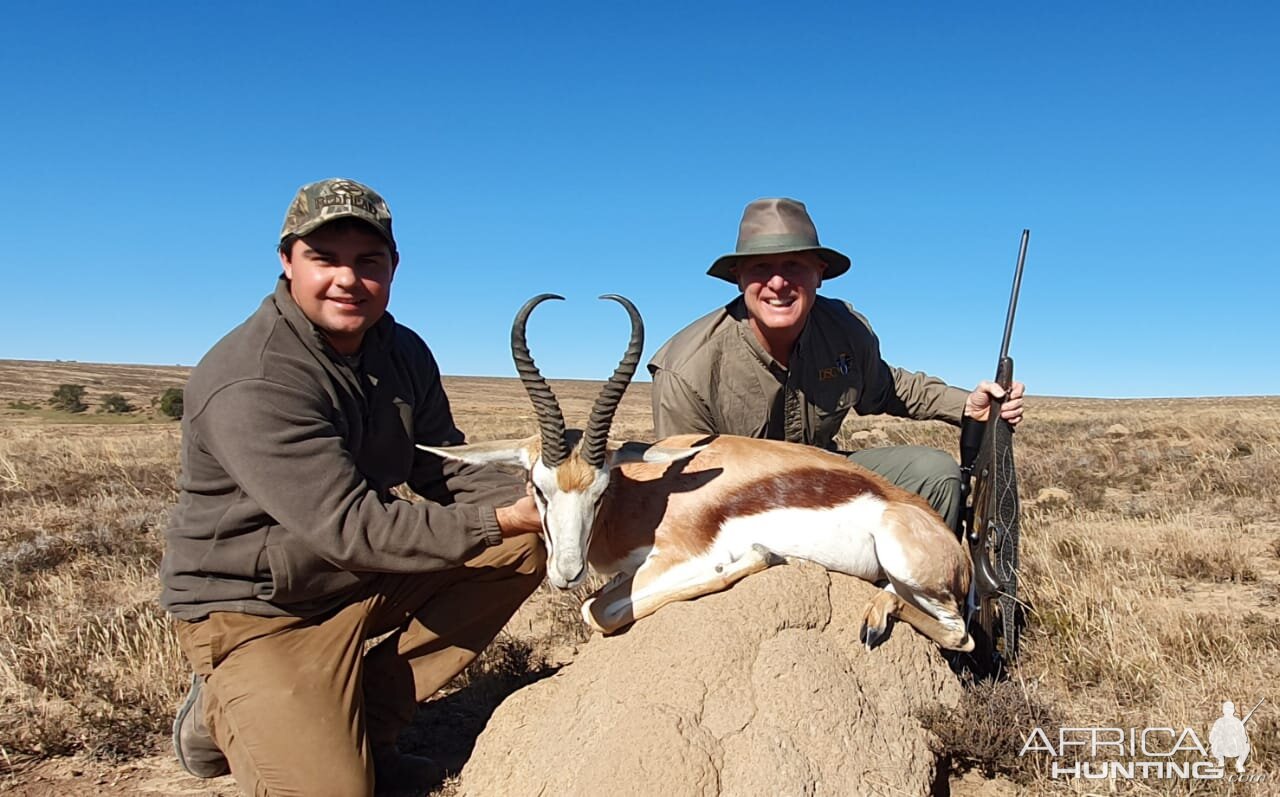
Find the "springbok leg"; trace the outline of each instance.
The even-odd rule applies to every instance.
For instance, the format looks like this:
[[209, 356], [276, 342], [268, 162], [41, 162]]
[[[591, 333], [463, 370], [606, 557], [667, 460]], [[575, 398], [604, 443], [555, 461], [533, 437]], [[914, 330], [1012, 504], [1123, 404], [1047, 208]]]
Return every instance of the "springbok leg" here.
[[950, 529], [934, 513], [914, 504], [898, 504], [887, 509], [884, 515], [884, 526], [873, 533], [879, 564], [891, 585], [868, 604], [860, 631], [860, 640], [870, 648], [880, 641], [887, 630], [887, 616], [897, 616], [943, 648], [970, 651], [974, 643], [968, 635], [961, 602], [968, 596], [971, 567], [967, 552], [956, 540]]
[[712, 569], [690, 570], [680, 566], [690, 562], [672, 563], [659, 557], [645, 562], [632, 578], [604, 588], [582, 605], [583, 618], [593, 629], [608, 634], [653, 613], [669, 603], [687, 600], [723, 590], [745, 577], [783, 562], [781, 558], [762, 546], [754, 545], [747, 553], [729, 564]]
[[896, 616], [910, 625], [923, 635], [945, 649], [968, 651], [973, 650], [974, 642], [965, 629], [963, 621], [957, 615], [958, 628], [954, 623], [942, 621], [918, 608], [890, 590], [886, 589], [879, 592], [868, 604], [864, 612], [858, 638], [869, 650], [881, 643], [888, 633], [888, 617]]

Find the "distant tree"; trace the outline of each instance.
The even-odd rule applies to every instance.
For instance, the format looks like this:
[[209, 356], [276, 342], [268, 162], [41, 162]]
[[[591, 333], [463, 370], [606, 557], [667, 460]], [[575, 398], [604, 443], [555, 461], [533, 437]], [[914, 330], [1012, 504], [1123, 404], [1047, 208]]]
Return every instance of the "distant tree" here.
[[63, 384], [58, 386], [49, 402], [54, 408], [68, 412], [75, 413], [84, 412], [88, 407], [83, 401], [85, 390], [84, 385]]
[[180, 419], [183, 415], [183, 391], [179, 388], [169, 388], [164, 391], [159, 400], [159, 408], [161, 413], [166, 416], [175, 419]]
[[121, 394], [113, 393], [105, 396], [101, 399], [100, 406], [101, 411], [107, 413], [120, 414], [132, 412], [135, 408]]

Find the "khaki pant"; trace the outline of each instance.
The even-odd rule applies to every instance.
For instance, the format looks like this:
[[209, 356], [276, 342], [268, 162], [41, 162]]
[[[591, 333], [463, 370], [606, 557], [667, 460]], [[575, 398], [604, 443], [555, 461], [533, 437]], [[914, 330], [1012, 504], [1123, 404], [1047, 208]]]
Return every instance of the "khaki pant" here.
[[956, 529], [960, 512], [960, 471], [958, 463], [947, 452], [924, 446], [893, 446], [864, 450], [845, 454], [851, 461], [877, 473], [898, 486], [921, 495], [942, 517], [951, 528]]
[[[373, 793], [372, 748], [390, 744], [413, 717], [416, 707], [448, 682], [478, 655], [543, 579], [546, 555], [539, 536], [531, 534], [510, 538], [459, 567], [433, 573], [377, 576], [347, 605], [318, 618], [267, 618], [231, 612], [214, 613], [200, 622], [178, 622], [178, 641], [197, 672], [206, 678], [203, 695], [205, 723], [227, 759], [241, 790], [251, 795], [305, 795], [309, 797], [368, 795]], [[364, 654], [364, 640], [394, 631], [390, 636]]]

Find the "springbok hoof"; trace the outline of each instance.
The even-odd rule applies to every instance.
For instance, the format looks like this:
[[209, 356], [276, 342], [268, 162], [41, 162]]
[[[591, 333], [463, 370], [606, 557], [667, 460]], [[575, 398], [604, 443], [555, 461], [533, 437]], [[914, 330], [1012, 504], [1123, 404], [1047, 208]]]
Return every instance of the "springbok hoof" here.
[[859, 631], [859, 639], [865, 646], [868, 651], [872, 650], [876, 647], [884, 642], [888, 637], [888, 631], [887, 622], [883, 622], [878, 625], [872, 624], [869, 618], [863, 621]]
[[596, 597], [590, 597], [581, 604], [581, 615], [586, 625], [594, 631], [602, 633], [607, 633], [594, 616], [593, 608], [596, 602]]
[[630, 601], [625, 599], [607, 598], [599, 599], [593, 596], [589, 598], [582, 604], [581, 611], [582, 616], [587, 625], [593, 630], [607, 636], [629, 625], [635, 621]]
[[751, 547], [753, 555], [765, 564], [766, 567], [771, 567], [786, 563], [786, 559], [764, 546], [758, 543], [753, 543]]

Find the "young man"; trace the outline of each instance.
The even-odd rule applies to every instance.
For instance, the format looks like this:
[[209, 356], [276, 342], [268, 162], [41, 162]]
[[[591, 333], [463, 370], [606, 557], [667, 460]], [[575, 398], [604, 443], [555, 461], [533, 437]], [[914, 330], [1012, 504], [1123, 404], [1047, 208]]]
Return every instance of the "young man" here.
[[[161, 602], [175, 617], [179, 643], [196, 672], [191, 691], [174, 724], [174, 744], [179, 760], [194, 776], [211, 777], [231, 772], [245, 794], [364, 795], [381, 788], [431, 779], [431, 760], [396, 753], [396, 735], [423, 702], [476, 657], [542, 579], [545, 559], [537, 510], [518, 479], [490, 469], [450, 464], [415, 449], [415, 444], [461, 444], [433, 356], [419, 337], [386, 312], [398, 259], [388, 204], [372, 189], [350, 180], [328, 179], [301, 187], [287, 212], [278, 249], [283, 273], [255, 313], [216, 344], [195, 368], [185, 389], [179, 503], [166, 533]], [[390, 490], [405, 482], [427, 501], [395, 499]], [[390, 633], [366, 653], [366, 639]]]
[[[769, 198], [753, 201], [745, 208], [735, 252], [716, 259], [707, 274], [736, 284], [742, 296], [682, 329], [657, 352], [648, 366], [653, 376], [653, 415], [658, 438], [681, 433], [729, 434], [790, 441], [834, 450], [834, 439], [848, 413], [885, 414], [921, 419], [940, 419], [959, 425], [962, 415], [985, 421], [992, 398], [1005, 396], [999, 384], [985, 380], [970, 394], [925, 374], [891, 367], [881, 359], [878, 341], [867, 320], [848, 304], [817, 295], [823, 280], [838, 277], [850, 268], [849, 257], [819, 244], [817, 232], [804, 205], [793, 199]], [[899, 446], [854, 452], [850, 459], [925, 497], [954, 529], [959, 515], [959, 467], [949, 454], [924, 446]], [[1021, 421], [1024, 385], [1014, 382], [1000, 415], [1014, 425]]]

